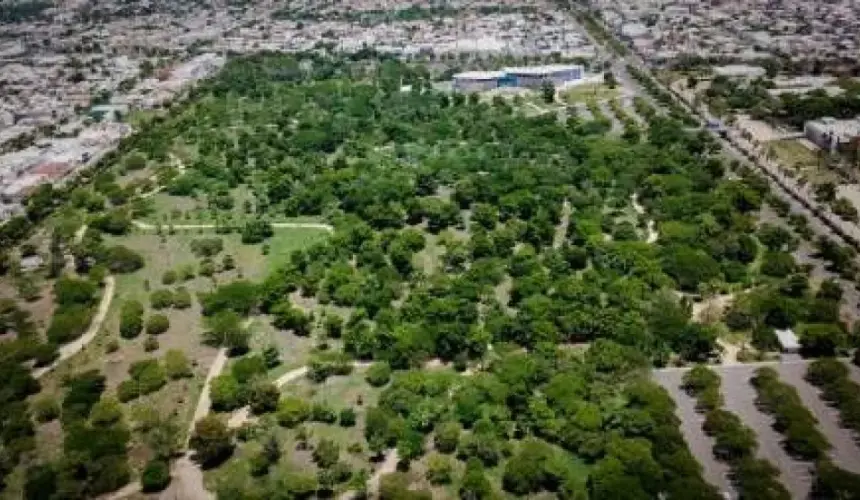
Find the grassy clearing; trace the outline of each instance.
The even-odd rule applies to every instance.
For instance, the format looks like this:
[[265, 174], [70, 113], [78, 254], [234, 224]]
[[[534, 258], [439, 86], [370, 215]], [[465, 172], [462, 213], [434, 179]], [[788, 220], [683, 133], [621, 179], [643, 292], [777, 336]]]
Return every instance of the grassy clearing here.
[[813, 166], [818, 165], [818, 159], [815, 153], [795, 140], [777, 140], [768, 143], [768, 148], [773, 152], [780, 163], [797, 168]]
[[559, 96], [562, 102], [572, 105], [572, 104], [583, 103], [589, 100], [607, 100], [617, 98], [619, 94], [618, 88], [614, 89], [602, 84], [582, 84], [559, 92]]

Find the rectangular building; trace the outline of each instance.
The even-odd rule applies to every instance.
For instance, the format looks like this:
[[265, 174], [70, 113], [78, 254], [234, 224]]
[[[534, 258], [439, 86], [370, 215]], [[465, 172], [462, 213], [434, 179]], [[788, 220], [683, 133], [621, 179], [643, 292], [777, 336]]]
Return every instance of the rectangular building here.
[[826, 117], [820, 119], [806, 122], [804, 126], [804, 133], [806, 138], [823, 149], [830, 152], [834, 152], [851, 150], [858, 147], [858, 142], [860, 142], [860, 117], [848, 120], [839, 120], [832, 118]]

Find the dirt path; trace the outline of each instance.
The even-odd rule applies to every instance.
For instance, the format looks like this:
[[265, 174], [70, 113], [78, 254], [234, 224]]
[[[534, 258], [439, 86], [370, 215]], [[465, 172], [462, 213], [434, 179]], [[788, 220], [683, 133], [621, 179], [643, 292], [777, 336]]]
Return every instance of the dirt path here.
[[84, 349], [97, 335], [100, 330], [109, 310], [114, 296], [115, 286], [115, 280], [113, 276], [105, 276], [105, 285], [99, 305], [90, 325], [86, 332], [79, 338], [69, 343], [63, 345], [59, 347], [59, 357], [51, 364], [47, 366], [32, 370], [32, 376], [38, 379], [53, 370], [63, 362]]
[[561, 248], [566, 238], [571, 214], [571, 207], [569, 201], [565, 199], [562, 206], [561, 220], [556, 229], [553, 242], [553, 248], [556, 249]]
[[[228, 427], [232, 429], [240, 427], [245, 423], [249, 421], [253, 418], [250, 413], [250, 408], [246, 406], [233, 412], [230, 416], [227, 423]], [[287, 384], [292, 382], [306, 375], [308, 371], [308, 366], [303, 366], [289, 371], [282, 375], [273, 382], [276, 387], [280, 388]], [[353, 361], [353, 369], [364, 369], [370, 366], [371, 363], [359, 361]]]
[[[659, 239], [659, 234], [655, 227], [655, 223], [652, 219], [648, 219], [646, 226], [646, 232], [647, 230], [646, 241], [648, 243], [654, 243]], [[634, 193], [631, 197], [632, 204], [635, 211], [639, 215], [645, 215], [645, 210], [643, 206], [638, 202], [638, 194]]]
[[[298, 222], [275, 222], [271, 224], [273, 229], [303, 228], [324, 230], [330, 232], [334, 231], [333, 226], [324, 223]], [[214, 224], [183, 224], [179, 225], [172, 225], [173, 228], [178, 230], [191, 229], [212, 229], [218, 227]], [[143, 230], [155, 230], [157, 226], [140, 220], [134, 220], [133, 225], [137, 228]]]
[[196, 407], [188, 429], [185, 444], [186, 449], [194, 428], [195, 424], [209, 413], [211, 407], [210, 386], [213, 379], [220, 375], [228, 360], [228, 348], [220, 348], [211, 366], [206, 378]]
[[[399, 456], [396, 449], [391, 449], [386, 454], [385, 458], [379, 467], [369, 479], [366, 485], [366, 498], [375, 498], [379, 488], [382, 476], [396, 472], [399, 460]], [[353, 500], [358, 496], [356, 491], [352, 490], [343, 493], [337, 498], [340, 500]]]

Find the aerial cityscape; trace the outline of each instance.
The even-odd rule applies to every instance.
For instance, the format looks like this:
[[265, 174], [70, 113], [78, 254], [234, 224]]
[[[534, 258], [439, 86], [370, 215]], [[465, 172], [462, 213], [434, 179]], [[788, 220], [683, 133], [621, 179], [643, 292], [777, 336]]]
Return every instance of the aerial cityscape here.
[[174, 1], [0, 0], [0, 377], [0, 498], [35, 500], [491, 499], [544, 498], [607, 500], [860, 500], [860, 3], [855, 1], [549, 0]]

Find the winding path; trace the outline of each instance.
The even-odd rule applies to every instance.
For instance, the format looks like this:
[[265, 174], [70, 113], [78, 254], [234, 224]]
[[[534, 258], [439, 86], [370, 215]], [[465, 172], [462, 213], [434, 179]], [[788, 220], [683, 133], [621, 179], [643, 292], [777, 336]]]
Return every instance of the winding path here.
[[83, 350], [88, 344], [94, 340], [101, 328], [105, 320], [114, 296], [115, 288], [115, 280], [113, 276], [105, 276], [105, 285], [98, 308], [87, 331], [80, 337], [70, 342], [59, 347], [59, 356], [54, 362], [47, 366], [33, 369], [31, 373], [33, 377], [37, 379], [54, 370], [63, 362]]

